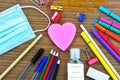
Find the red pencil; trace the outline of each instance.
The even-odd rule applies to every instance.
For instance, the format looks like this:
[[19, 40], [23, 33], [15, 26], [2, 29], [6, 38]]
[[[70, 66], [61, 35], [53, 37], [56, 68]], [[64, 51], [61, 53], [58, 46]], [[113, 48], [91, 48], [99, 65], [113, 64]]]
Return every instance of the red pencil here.
[[53, 53], [51, 58], [50, 59], [49, 63], [46, 70], [42, 80], [46, 80], [47, 77], [49, 72], [52, 65], [53, 61], [54, 60], [56, 51], [53, 52], [55, 53]]

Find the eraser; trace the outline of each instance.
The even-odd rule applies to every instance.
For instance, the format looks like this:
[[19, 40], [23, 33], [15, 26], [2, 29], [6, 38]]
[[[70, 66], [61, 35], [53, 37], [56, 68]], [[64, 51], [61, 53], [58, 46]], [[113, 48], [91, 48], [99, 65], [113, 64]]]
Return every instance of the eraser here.
[[87, 76], [95, 80], [109, 80], [110, 76], [95, 69], [91, 67], [90, 66], [86, 75]]

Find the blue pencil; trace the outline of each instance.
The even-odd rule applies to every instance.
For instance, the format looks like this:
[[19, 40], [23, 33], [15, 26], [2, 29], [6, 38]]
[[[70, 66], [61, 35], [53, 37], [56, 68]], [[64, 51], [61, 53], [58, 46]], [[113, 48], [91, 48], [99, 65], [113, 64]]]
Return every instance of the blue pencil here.
[[47, 77], [47, 80], [50, 80], [52, 73], [57, 62], [58, 58], [58, 51], [56, 54], [53, 62], [50, 70]]

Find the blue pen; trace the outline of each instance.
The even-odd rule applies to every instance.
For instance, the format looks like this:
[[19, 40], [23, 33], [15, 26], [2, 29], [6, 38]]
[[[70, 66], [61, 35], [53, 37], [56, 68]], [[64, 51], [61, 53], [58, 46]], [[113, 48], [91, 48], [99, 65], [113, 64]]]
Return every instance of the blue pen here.
[[39, 63], [36, 69], [35, 68], [35, 72], [31, 79], [32, 80], [36, 80], [37, 77], [42, 70], [46, 62], [48, 57], [46, 56], [44, 56]]
[[58, 59], [58, 53], [59, 55], [58, 51], [56, 54], [53, 62], [50, 70], [47, 77], [47, 80], [50, 80], [52, 73], [56, 64]]

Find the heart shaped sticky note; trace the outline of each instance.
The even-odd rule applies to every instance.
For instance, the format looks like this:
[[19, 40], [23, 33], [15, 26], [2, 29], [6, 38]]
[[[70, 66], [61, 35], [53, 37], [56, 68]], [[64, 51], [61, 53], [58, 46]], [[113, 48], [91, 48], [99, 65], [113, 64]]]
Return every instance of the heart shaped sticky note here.
[[48, 30], [48, 34], [50, 38], [57, 47], [59, 48], [63, 51], [64, 51], [69, 47], [73, 40], [75, 36], [76, 32], [76, 28], [74, 24], [70, 22], [67, 22], [61, 25], [56, 23], [51, 25]]

